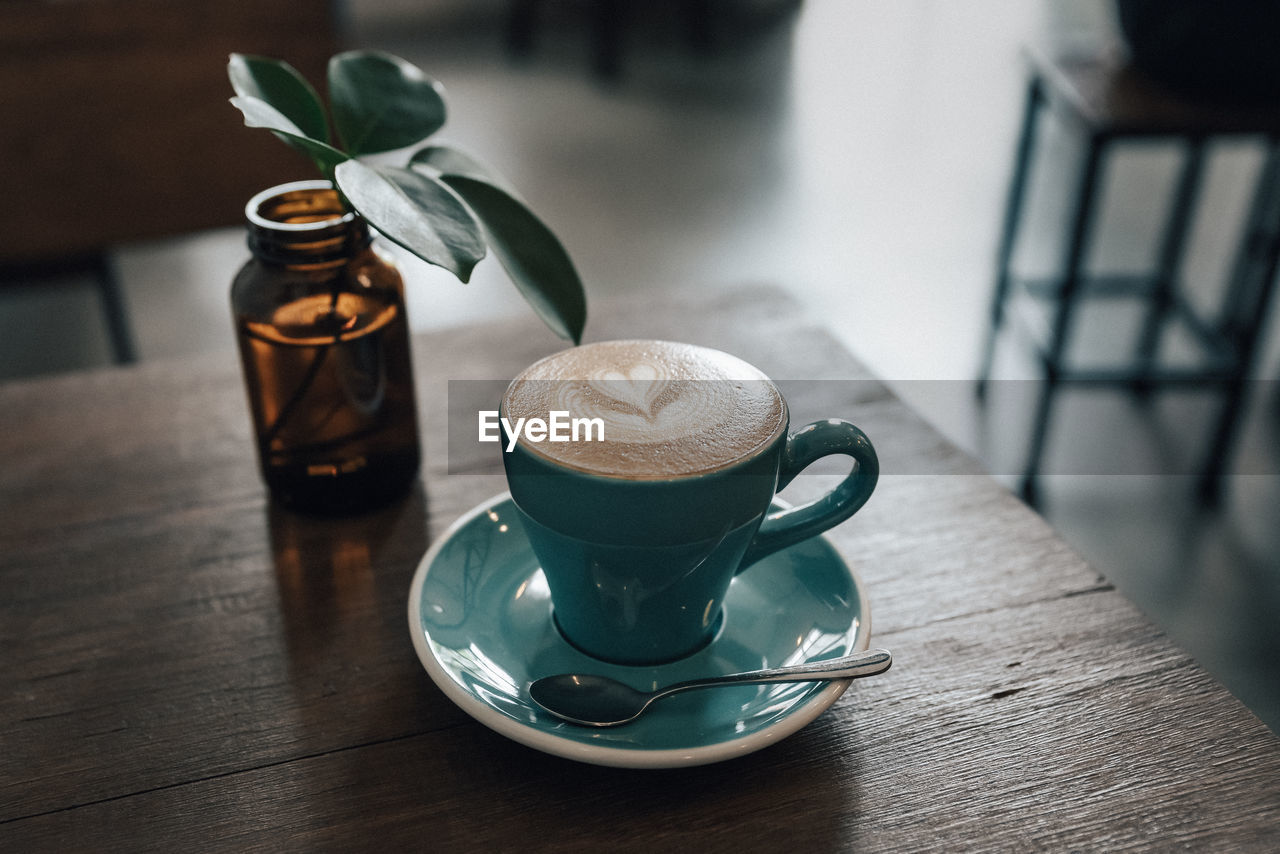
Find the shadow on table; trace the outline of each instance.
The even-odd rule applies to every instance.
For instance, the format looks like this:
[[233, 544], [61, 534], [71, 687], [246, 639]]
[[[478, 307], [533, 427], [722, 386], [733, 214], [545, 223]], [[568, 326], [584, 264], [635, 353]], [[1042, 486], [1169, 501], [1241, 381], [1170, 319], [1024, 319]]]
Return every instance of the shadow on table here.
[[427, 498], [419, 480], [407, 496], [391, 505], [357, 516], [341, 518], [306, 516], [269, 504], [266, 512], [278, 592], [281, 628], [287, 652], [290, 682], [306, 725], [330, 731], [338, 720], [367, 733], [400, 732], [417, 695], [415, 683], [406, 681], [403, 691], [381, 694], [363, 683], [361, 673], [383, 672], [388, 667], [412, 661], [405, 653], [404, 597], [415, 565], [427, 547]]
[[394, 503], [363, 514], [346, 517], [314, 516], [297, 513], [270, 501], [267, 511], [273, 557], [282, 604], [288, 616], [321, 631], [338, 615], [364, 602], [376, 600], [388, 573], [407, 578], [404, 558], [409, 557], [414, 562], [426, 550], [428, 538], [426, 496], [420, 481], [416, 481], [410, 493]]

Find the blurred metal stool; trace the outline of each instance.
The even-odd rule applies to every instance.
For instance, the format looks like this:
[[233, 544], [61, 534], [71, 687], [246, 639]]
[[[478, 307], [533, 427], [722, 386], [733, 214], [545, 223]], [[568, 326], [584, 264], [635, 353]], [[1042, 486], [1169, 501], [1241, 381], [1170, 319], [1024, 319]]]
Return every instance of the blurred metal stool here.
[[[625, 56], [632, 31], [640, 29], [646, 18], [655, 19], [674, 17], [681, 19], [686, 41], [695, 55], [707, 58], [727, 40], [740, 39], [744, 33], [763, 27], [768, 27], [793, 15], [801, 5], [801, 0], [753, 0], [749, 2], [717, 2], [713, 0], [677, 0], [663, 4], [653, 3], [649, 0], [593, 0], [585, 4], [577, 4], [579, 11], [588, 15], [593, 69], [599, 80], [616, 82], [623, 76]], [[508, 0], [505, 28], [505, 38], [508, 54], [515, 59], [527, 59], [533, 54], [537, 32], [546, 30], [550, 20], [544, 20], [545, 0]]]
[[[1054, 397], [1061, 386], [1122, 387], [1142, 395], [1158, 387], [1219, 389], [1224, 400], [1199, 473], [1198, 494], [1208, 504], [1220, 498], [1221, 477], [1228, 465], [1280, 258], [1280, 106], [1266, 107], [1193, 102], [1170, 93], [1113, 57], [1057, 58], [1028, 53], [1029, 83], [998, 253], [990, 320], [977, 386], [980, 401], [986, 398], [997, 336], [1005, 322], [1010, 300], [1019, 290], [1049, 306], [1048, 328], [1034, 342], [1044, 379], [1036, 403], [1030, 444], [1021, 482], [1021, 495], [1034, 505]], [[1084, 267], [1100, 193], [1103, 160], [1119, 143], [1180, 141], [1186, 149], [1158, 244], [1155, 270], [1140, 276], [1086, 276]], [[1204, 318], [1179, 291], [1179, 269], [1201, 182], [1207, 142], [1217, 137], [1265, 138], [1267, 151], [1218, 318]], [[1021, 281], [1011, 275], [1010, 264], [1024, 203], [1039, 114], [1046, 106], [1085, 136], [1085, 156], [1071, 204], [1063, 273], [1050, 281]], [[1065, 362], [1066, 345], [1080, 301], [1090, 297], [1145, 300], [1145, 317], [1130, 362], [1111, 369], [1074, 370]], [[1157, 350], [1165, 328], [1179, 322], [1202, 350], [1198, 364], [1184, 368], [1160, 367]]]
[[[595, 0], [589, 6], [592, 37], [593, 70], [602, 80], [617, 80], [621, 75], [625, 33], [630, 19], [639, 6], [634, 0]], [[506, 40], [508, 52], [515, 57], [526, 58], [532, 54], [542, 0], [510, 0], [506, 24]], [[711, 43], [711, 0], [684, 0], [679, 6], [688, 24], [690, 44], [698, 51], [706, 53]]]

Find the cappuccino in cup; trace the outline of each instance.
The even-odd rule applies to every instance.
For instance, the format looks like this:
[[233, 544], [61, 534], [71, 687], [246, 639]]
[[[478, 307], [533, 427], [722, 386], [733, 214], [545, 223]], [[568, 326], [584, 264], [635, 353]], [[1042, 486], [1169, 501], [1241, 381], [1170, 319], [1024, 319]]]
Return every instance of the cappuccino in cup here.
[[[564, 638], [587, 654], [611, 662], [641, 665], [674, 660], [697, 651], [714, 637], [732, 576], [777, 551], [827, 530], [855, 513], [873, 492], [879, 472], [875, 451], [862, 431], [847, 421], [827, 418], [788, 434], [788, 406], [775, 384], [762, 372], [737, 357], [705, 347], [665, 341], [625, 340], [589, 344], [559, 352], [532, 365], [511, 382], [502, 399], [503, 460], [516, 513], [550, 588], [555, 622]], [[838, 486], [817, 500], [791, 509], [776, 505], [773, 496], [810, 463], [833, 453], [852, 457], [854, 468]], [[546, 429], [558, 419], [600, 427], [577, 437]], [[521, 430], [533, 422], [539, 430]]]
[[787, 424], [787, 408], [777, 388], [762, 372], [734, 356], [707, 348], [665, 341], [624, 340], [596, 343], [563, 351], [529, 366], [507, 389], [502, 410], [509, 423], [565, 413], [575, 421], [589, 421], [600, 430], [563, 441], [528, 443], [529, 449], [555, 463], [584, 473], [628, 479], [676, 478], [718, 471], [762, 451], [778, 438]]

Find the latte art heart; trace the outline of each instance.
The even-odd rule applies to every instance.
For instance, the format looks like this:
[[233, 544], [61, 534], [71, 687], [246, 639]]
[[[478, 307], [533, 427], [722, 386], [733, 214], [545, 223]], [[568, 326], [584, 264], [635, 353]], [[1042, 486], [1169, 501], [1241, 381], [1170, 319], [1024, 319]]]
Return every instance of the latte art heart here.
[[506, 418], [546, 418], [551, 411], [567, 412], [571, 418], [599, 419], [603, 424], [604, 441], [525, 444], [529, 451], [574, 469], [627, 478], [669, 478], [717, 470], [758, 453], [786, 429], [786, 408], [776, 387], [759, 371], [736, 357], [712, 349], [660, 341], [614, 341], [585, 345], [558, 353], [531, 366], [513, 382], [502, 399]]
[[605, 371], [594, 378], [587, 380], [587, 385], [598, 393], [609, 399], [628, 404], [647, 416], [652, 417], [654, 404], [658, 397], [669, 384], [669, 380], [661, 376], [659, 368], [653, 365], [642, 363], [630, 366], [625, 371], [614, 369]]

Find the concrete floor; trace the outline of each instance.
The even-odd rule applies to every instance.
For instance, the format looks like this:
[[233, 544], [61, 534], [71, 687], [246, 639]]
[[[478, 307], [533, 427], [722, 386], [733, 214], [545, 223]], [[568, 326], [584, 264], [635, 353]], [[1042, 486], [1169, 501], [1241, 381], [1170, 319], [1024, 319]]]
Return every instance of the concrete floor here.
[[[791, 15], [773, 16], [768, 2], [740, 4], [760, 17], [717, 21], [711, 54], [696, 53], [670, 4], [653, 3], [629, 33], [621, 78], [608, 84], [591, 75], [590, 41], [578, 3], [546, 3], [547, 23], [528, 59], [513, 63], [502, 50], [501, 2], [420, 4], [387, 0], [348, 0], [350, 42], [399, 52], [445, 83], [451, 115], [443, 136], [476, 152], [507, 175], [566, 243], [593, 297], [623, 291], [727, 287], [767, 281], [788, 288], [901, 395], [1011, 484], [1025, 437], [1027, 363], [1014, 346], [1001, 347], [1000, 382], [988, 412], [973, 405], [972, 390], [992, 273], [994, 247], [1022, 99], [1018, 46], [1029, 38], [1094, 44], [1112, 34], [1102, 1], [809, 0]], [[1178, 398], [1144, 409], [1121, 399], [1084, 395], [1068, 399], [1054, 425], [1043, 511], [1064, 536], [1279, 733], [1280, 718], [1280, 402], [1271, 381], [1259, 384], [1223, 510], [1207, 513], [1190, 500], [1190, 461], [1202, 406]], [[120, 249], [116, 256], [144, 360], [213, 351], [235, 359], [226, 298], [230, 279], [244, 258], [242, 229], [231, 229]], [[0, 375], [13, 377], [107, 363], [107, 349], [90, 286], [72, 281], [61, 289], [12, 287], [0, 295]], [[1095, 258], [1096, 266], [1130, 270], [1150, 258], [1151, 223], [1162, 202], [1178, 152], [1154, 149], [1127, 156], [1113, 170]], [[529, 311], [493, 261], [484, 261], [469, 286], [407, 258], [412, 325], [421, 330]], [[1259, 153], [1244, 144], [1215, 151], [1187, 275], [1210, 282], [1220, 278]], [[1028, 229], [1017, 259], [1023, 269], [1051, 268], [1056, 256], [1063, 191], [1078, 153], [1069, 135], [1051, 124], [1044, 131]], [[1280, 366], [1274, 339], [1263, 364]], [[1095, 354], [1099, 342], [1084, 339], [1079, 348]]]

